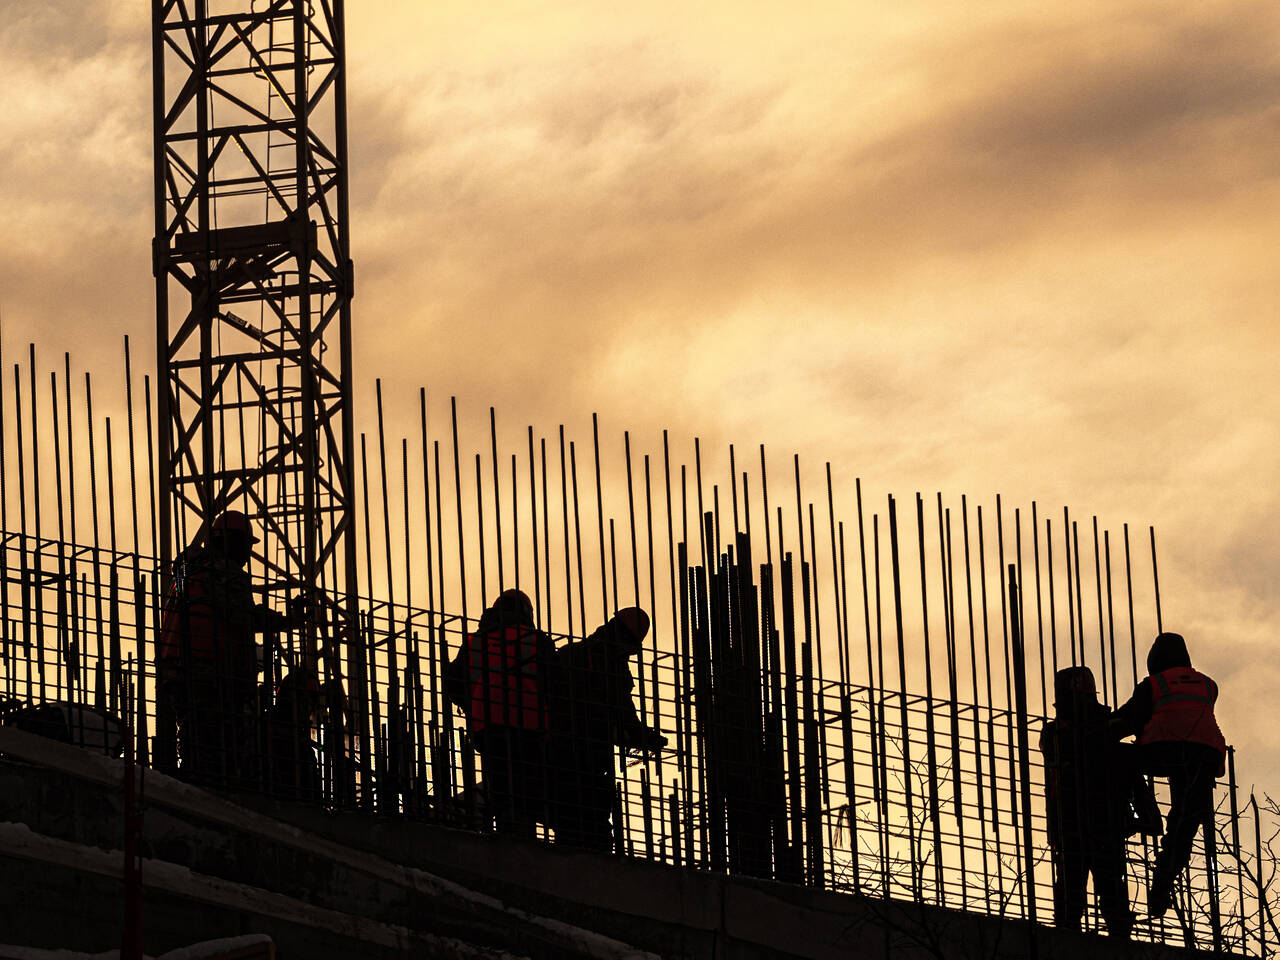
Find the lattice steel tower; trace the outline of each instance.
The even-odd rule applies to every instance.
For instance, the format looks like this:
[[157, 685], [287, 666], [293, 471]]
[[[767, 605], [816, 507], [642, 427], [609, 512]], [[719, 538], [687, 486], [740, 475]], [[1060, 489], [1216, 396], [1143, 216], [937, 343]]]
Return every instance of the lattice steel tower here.
[[274, 595], [314, 586], [330, 596], [345, 628], [355, 590], [350, 308], [352, 275], [349, 247], [343, 1], [339, 0], [153, 0], [155, 246], [158, 364], [159, 527], [162, 561], [202, 535], [209, 522], [227, 507], [245, 511], [261, 534], [253, 565]]

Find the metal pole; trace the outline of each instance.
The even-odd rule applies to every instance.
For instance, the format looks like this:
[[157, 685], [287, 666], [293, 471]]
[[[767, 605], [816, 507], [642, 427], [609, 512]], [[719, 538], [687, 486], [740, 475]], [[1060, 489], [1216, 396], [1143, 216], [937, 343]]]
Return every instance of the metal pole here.
[[1035, 891], [1035, 863], [1030, 805], [1030, 769], [1029, 724], [1026, 701], [1025, 655], [1020, 614], [1021, 603], [1016, 566], [1012, 564], [1008, 568], [1008, 591], [1011, 616], [1015, 687], [1018, 719], [1019, 781], [1021, 797], [1021, 817], [1023, 857], [1027, 909], [1029, 954], [1033, 959], [1038, 956], [1037, 931], [1037, 907]]

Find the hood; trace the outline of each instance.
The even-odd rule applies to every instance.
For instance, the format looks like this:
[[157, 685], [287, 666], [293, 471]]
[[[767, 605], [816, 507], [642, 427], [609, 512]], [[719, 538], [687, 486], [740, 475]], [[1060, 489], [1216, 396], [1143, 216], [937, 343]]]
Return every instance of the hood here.
[[1179, 633], [1162, 633], [1154, 640], [1147, 659], [1147, 668], [1150, 676], [1175, 667], [1192, 667], [1184, 638]]
[[532, 603], [523, 592], [516, 590], [508, 590], [503, 592], [491, 606], [485, 610], [480, 619], [479, 629], [483, 631], [512, 626], [534, 626]]

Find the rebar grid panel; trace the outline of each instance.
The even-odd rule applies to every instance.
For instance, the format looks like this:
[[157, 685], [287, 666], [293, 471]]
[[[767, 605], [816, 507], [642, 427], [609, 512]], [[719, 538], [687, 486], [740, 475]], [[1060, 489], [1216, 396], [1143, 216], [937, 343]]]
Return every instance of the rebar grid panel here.
[[[296, 799], [488, 829], [482, 767], [464, 718], [444, 697], [443, 670], [496, 592], [516, 584], [532, 594], [539, 624], [561, 646], [584, 636], [620, 607], [638, 604], [654, 618], [644, 649], [633, 662], [635, 712], [669, 741], [655, 756], [616, 751], [615, 846], [627, 855], [1003, 916], [1051, 918], [1052, 864], [1047, 851], [1043, 768], [1035, 743], [1055, 667], [1088, 662], [1110, 704], [1137, 679], [1137, 639], [1157, 629], [1154, 535], [1132, 540], [1072, 518], [942, 497], [870, 502], [855, 483], [855, 517], [842, 522], [829, 472], [817, 502], [807, 500], [797, 462], [781, 485], [761, 453], [758, 474], [730, 458], [733, 486], [709, 483], [710, 461], [697, 441], [683, 460], [664, 435], [659, 454], [642, 455], [628, 436], [602, 450], [598, 422], [582, 446], [560, 429], [545, 438], [528, 428], [514, 454], [501, 453], [494, 410], [478, 453], [466, 446], [469, 420], [431, 413], [420, 391], [417, 438], [389, 438], [382, 411], [360, 448], [363, 576], [380, 591], [352, 606], [358, 634], [347, 638], [332, 615], [317, 615], [319, 704], [297, 699], [309, 660], [297, 631], [267, 637], [254, 717], [226, 742], [225, 785], [271, 790]], [[108, 718], [132, 735], [143, 763], [154, 757], [157, 738], [156, 630], [165, 594], [158, 552], [151, 419], [135, 425], [135, 388], [126, 349], [125, 428], [94, 412], [90, 378], [79, 388], [68, 357], [43, 388], [31, 350], [0, 397], [0, 662], [10, 721], [35, 705], [66, 704], [70, 736], [113, 751]], [[1263, 839], [1275, 829], [1235, 785], [1233, 759], [1208, 847], [1199, 845], [1176, 909], [1160, 924], [1138, 926], [1141, 938], [1255, 953], [1274, 941]], [[1128, 847], [1131, 898], [1141, 905], [1155, 849], [1136, 839]], [[255, 563], [256, 596], [272, 600], [273, 570]]]
[[257, 556], [264, 594], [281, 597], [304, 588], [337, 604], [340, 615], [357, 589], [353, 521], [350, 299], [353, 286], [347, 221], [348, 197], [342, 0], [153, 0], [153, 27], [157, 345], [158, 556], [166, 563], [201, 535], [220, 513], [234, 507], [255, 518], [264, 534]]

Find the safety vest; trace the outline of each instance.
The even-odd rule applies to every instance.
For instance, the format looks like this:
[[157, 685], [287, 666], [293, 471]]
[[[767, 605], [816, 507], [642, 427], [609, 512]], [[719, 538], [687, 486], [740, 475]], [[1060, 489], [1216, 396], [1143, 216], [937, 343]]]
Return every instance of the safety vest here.
[[543, 732], [549, 726], [541, 694], [536, 629], [518, 625], [498, 628], [468, 636], [468, 672], [470, 692], [469, 724], [474, 733], [491, 726], [499, 726]]
[[235, 667], [244, 668], [253, 658], [252, 606], [253, 600], [247, 576], [239, 571], [223, 569], [206, 555], [197, 554], [179, 560], [175, 565], [173, 581], [164, 605], [158, 644], [159, 657], [163, 660], [179, 660], [188, 652], [192, 659], [210, 661], [231, 659]]
[[1187, 742], [1205, 744], [1226, 755], [1226, 742], [1214, 716], [1213, 706], [1218, 694], [1217, 685], [1212, 679], [1189, 667], [1175, 667], [1149, 677], [1152, 689], [1152, 715], [1138, 739], [1139, 744], [1163, 742]]

